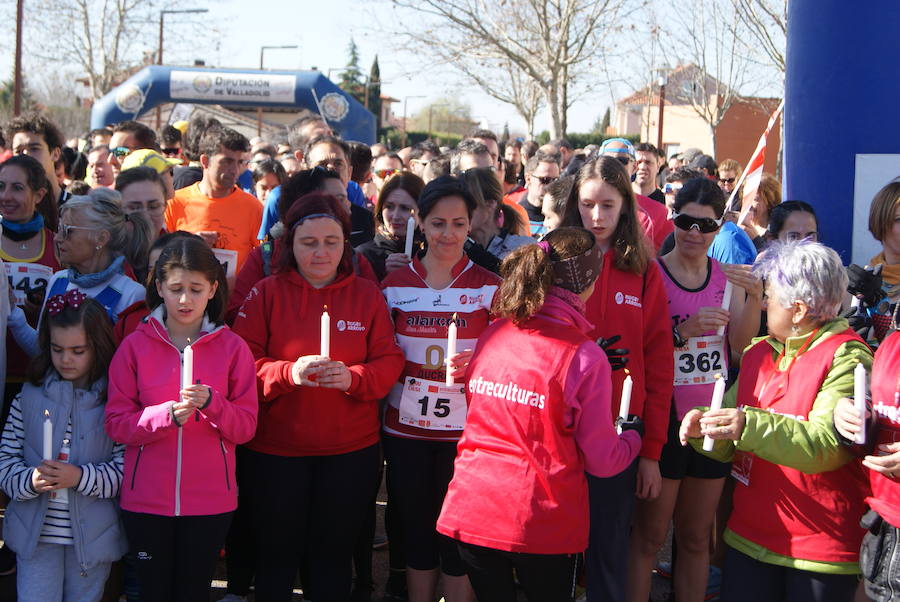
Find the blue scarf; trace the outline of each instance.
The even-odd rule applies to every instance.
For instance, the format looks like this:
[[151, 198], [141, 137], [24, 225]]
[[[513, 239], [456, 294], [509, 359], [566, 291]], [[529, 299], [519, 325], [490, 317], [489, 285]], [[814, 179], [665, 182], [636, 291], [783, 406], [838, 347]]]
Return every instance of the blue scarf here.
[[24, 223], [18, 223], [4, 219], [2, 222], [3, 233], [12, 240], [18, 241], [27, 240], [39, 232], [44, 228], [44, 218], [40, 213], [35, 212], [31, 220]]
[[107, 268], [99, 272], [90, 274], [81, 274], [71, 267], [68, 270], [68, 280], [76, 285], [79, 289], [89, 289], [100, 285], [110, 280], [117, 274], [123, 272], [124, 256], [117, 256]]

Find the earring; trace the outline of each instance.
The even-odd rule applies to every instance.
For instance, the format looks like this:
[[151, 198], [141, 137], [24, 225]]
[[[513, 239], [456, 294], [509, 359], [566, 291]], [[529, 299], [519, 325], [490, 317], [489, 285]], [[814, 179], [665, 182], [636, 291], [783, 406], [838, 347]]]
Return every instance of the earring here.
[[792, 336], [796, 336], [799, 332], [799, 326], [796, 324], [792, 324], [791, 329]]

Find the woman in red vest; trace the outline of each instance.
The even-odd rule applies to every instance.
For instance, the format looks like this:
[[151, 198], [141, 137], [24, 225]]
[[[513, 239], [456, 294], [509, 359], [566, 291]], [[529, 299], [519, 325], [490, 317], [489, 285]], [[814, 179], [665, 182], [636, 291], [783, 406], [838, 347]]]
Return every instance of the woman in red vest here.
[[514, 569], [529, 601], [553, 602], [573, 599], [575, 556], [587, 546], [589, 511], [585, 470], [599, 476], [617, 475], [635, 460], [641, 445], [642, 422], [636, 417], [622, 424], [624, 432], [618, 436], [611, 421], [611, 369], [604, 353], [586, 334], [592, 327], [585, 317], [585, 302], [591, 295], [602, 265], [602, 253], [591, 232], [581, 228], [562, 228], [549, 233], [542, 242], [515, 250], [502, 264], [503, 281], [493, 308], [500, 318], [483, 332], [467, 372], [468, 419], [458, 449], [453, 475], [438, 523], [438, 531], [459, 541], [459, 551], [478, 599], [493, 602], [515, 602]]
[[868, 367], [872, 360], [871, 351], [837, 314], [848, 280], [837, 253], [817, 242], [773, 243], [754, 268], [766, 284], [764, 300], [769, 336], [760, 339], [743, 354], [738, 382], [727, 394], [721, 411], [690, 410], [682, 422], [680, 438], [700, 451], [704, 434], [717, 441], [709, 455], [718, 460], [733, 460], [732, 476], [736, 479], [734, 507], [723, 539], [728, 546], [723, 574], [722, 601], [733, 602], [768, 600], [851, 601], [859, 574], [859, 547], [865, 532], [859, 525], [869, 487], [860, 464], [840, 441], [833, 427], [833, 411], [839, 399], [853, 393], [853, 372], [858, 362]]
[[[874, 429], [869, 427], [866, 439], [868, 455], [864, 456], [863, 463], [868, 469], [872, 493], [866, 501], [870, 509], [863, 519], [863, 523], [869, 530], [864, 539], [860, 553], [860, 564], [863, 572], [866, 595], [876, 600], [890, 600], [900, 593], [900, 499], [900, 484], [897, 480], [900, 475], [900, 332], [895, 332], [883, 341], [875, 355], [871, 376], [871, 407], [875, 415]], [[835, 410], [835, 428], [850, 444], [863, 425], [850, 398], [842, 398]]]

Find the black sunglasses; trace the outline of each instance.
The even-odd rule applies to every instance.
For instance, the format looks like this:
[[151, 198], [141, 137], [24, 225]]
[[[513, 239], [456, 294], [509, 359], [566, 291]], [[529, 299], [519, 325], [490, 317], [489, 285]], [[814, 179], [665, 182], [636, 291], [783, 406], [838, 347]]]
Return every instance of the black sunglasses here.
[[689, 231], [687, 230], [696, 229], [702, 233], [711, 233], [717, 231], [722, 224], [722, 220], [717, 220], [710, 218], [698, 218], [683, 214], [673, 214], [673, 222], [675, 226], [682, 230]]
[[556, 181], [559, 178], [548, 176], [542, 176], [544, 177], [536, 176], [530, 176], [539, 181], [541, 185], [546, 186]]
[[164, 155], [171, 156], [179, 154], [179, 153], [181, 149], [176, 147], [171, 147], [173, 148], [163, 148], [162, 151]]

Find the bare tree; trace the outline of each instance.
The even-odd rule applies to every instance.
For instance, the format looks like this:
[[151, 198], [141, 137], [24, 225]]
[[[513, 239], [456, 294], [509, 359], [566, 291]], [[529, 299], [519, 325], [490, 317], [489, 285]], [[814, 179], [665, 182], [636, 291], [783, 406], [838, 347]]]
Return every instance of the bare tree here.
[[76, 65], [86, 79], [93, 98], [99, 98], [113, 88], [128, 75], [129, 69], [147, 62], [154, 62], [158, 43], [156, 35], [161, 10], [177, 6], [176, 0], [35, 0], [29, 4], [28, 26], [30, 30], [31, 54], [41, 60], [67, 65]]
[[524, 74], [517, 66], [507, 59], [498, 60], [495, 70], [470, 69], [464, 65], [459, 67], [469, 78], [480, 86], [485, 93], [498, 100], [514, 107], [516, 111], [525, 121], [529, 135], [533, 137], [537, 114], [546, 104], [543, 90], [535, 81]]
[[603, 39], [616, 25], [628, 6], [639, 0], [529, 0], [490, 2], [486, 0], [394, 0], [394, 4], [424, 16], [428, 21], [425, 26], [409, 28], [394, 33], [404, 45], [426, 46], [442, 61], [454, 67], [464, 76], [498, 99], [516, 106], [530, 104], [521, 99], [533, 90], [528, 86], [513, 86], [512, 78], [519, 77], [540, 89], [550, 114], [550, 127], [553, 138], [563, 136], [567, 128], [567, 111], [572, 102], [573, 87], [588, 84], [593, 78]]
[[784, 75], [786, 64], [787, 11], [787, 0], [732, 0], [733, 8], [741, 22], [756, 43], [757, 49], [762, 51], [776, 69]]
[[689, 63], [689, 67], [681, 70], [681, 83], [677, 92], [692, 108], [697, 115], [709, 125], [714, 157], [716, 150], [716, 129], [734, 102], [740, 99], [742, 90], [750, 83], [749, 56], [742, 50], [740, 39], [743, 34], [737, 16], [731, 8], [730, 0], [685, 0], [675, 2], [676, 13], [680, 16], [679, 33], [674, 33], [668, 38], [678, 54], [679, 62]]

